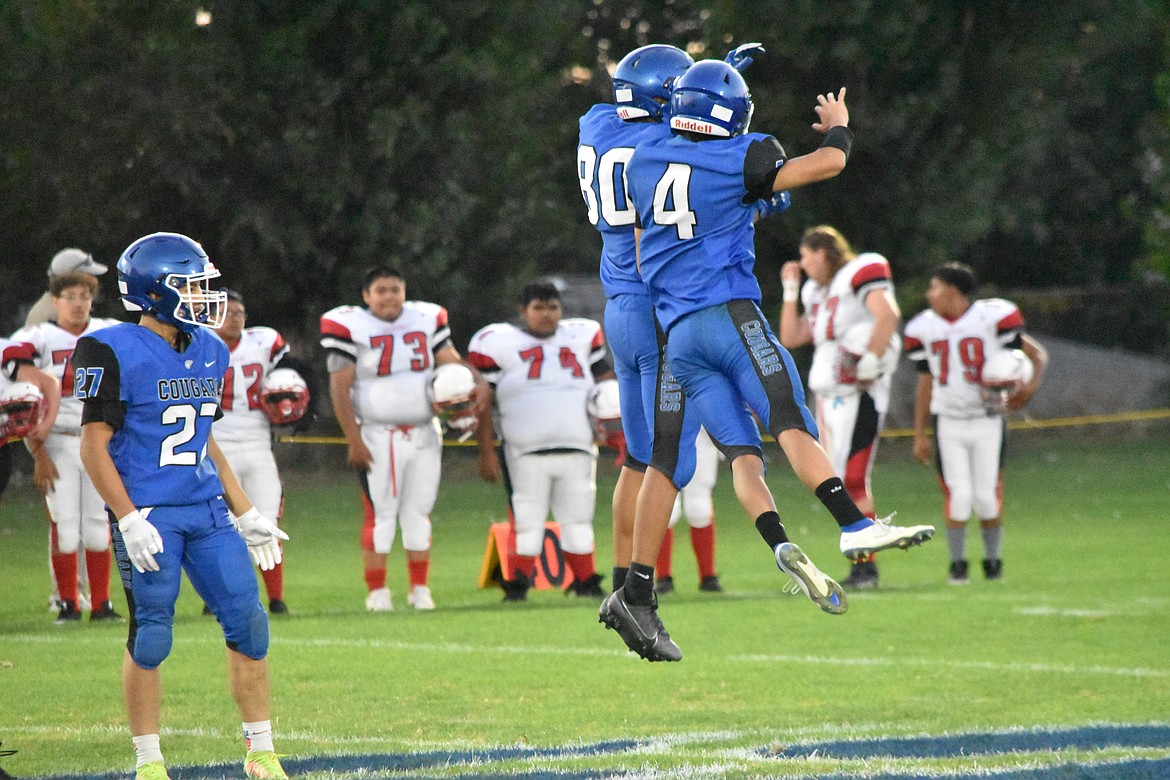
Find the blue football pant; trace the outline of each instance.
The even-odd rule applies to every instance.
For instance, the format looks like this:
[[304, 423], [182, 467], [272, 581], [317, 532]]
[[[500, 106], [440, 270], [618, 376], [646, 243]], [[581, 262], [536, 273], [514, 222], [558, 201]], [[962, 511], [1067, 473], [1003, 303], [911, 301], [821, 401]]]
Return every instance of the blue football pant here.
[[818, 432], [814, 419], [806, 404], [803, 386], [790, 353], [780, 345], [762, 313], [753, 301], [737, 300], [688, 314], [674, 324], [669, 334], [666, 356], [675, 376], [684, 388], [690, 404], [714, 441], [730, 459], [746, 453], [762, 454], [762, 442], [752, 411], [774, 437], [788, 429], [802, 429], [817, 439]]
[[647, 296], [621, 294], [607, 299], [605, 314], [605, 329], [619, 386], [623, 430], [626, 440], [628, 456], [642, 469], [649, 464], [669, 478], [680, 489], [686, 486], [694, 473], [696, 460], [695, 443], [699, 428], [698, 417], [688, 410], [684, 394], [661, 356], [665, 338], [658, 327], [652, 304]]
[[165, 551], [155, 555], [160, 571], [140, 573], [131, 565], [117, 522], [111, 522], [114, 551], [130, 611], [127, 648], [137, 664], [146, 669], [156, 668], [170, 653], [175, 604], [179, 593], [181, 574], [184, 570], [196, 591], [221, 623], [228, 647], [255, 659], [265, 658], [268, 647], [268, 618], [260, 603], [257, 582], [246, 544], [232, 524], [224, 500], [217, 498], [200, 504], [154, 507], [145, 518], [159, 531]]

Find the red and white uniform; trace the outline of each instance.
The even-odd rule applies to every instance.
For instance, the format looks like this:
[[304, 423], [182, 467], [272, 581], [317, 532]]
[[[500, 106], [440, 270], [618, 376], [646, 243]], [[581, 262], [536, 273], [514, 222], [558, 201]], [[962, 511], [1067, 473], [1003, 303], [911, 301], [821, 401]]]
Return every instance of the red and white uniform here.
[[[23, 363], [33, 364], [36, 353], [35, 347], [30, 343], [0, 338], [0, 391], [17, 381], [16, 377], [19, 367]], [[5, 444], [6, 440], [0, 438], [0, 447]]]
[[685, 516], [688, 525], [692, 528], [705, 528], [713, 523], [714, 509], [712, 494], [717, 481], [719, 464], [722, 457], [705, 430], [701, 428], [696, 440], [696, 467], [692, 479], [679, 493], [675, 501], [670, 518], [669, 527], [673, 528], [681, 517]]
[[342, 306], [331, 310], [321, 317], [321, 345], [331, 353], [331, 371], [337, 358], [354, 362], [357, 371], [350, 395], [363, 439], [374, 460], [365, 477], [366, 496], [370, 504], [363, 542], [366, 548], [383, 555], [391, 550], [397, 526], [401, 524], [403, 547], [411, 552], [431, 549], [431, 512], [436, 502], [441, 470], [442, 435], [427, 395], [427, 385], [434, 370], [435, 354], [451, 341], [447, 311], [437, 304], [408, 300], [394, 322], [383, 321], [362, 307]]
[[561, 319], [555, 334], [542, 339], [506, 322], [489, 325], [475, 334], [470, 342], [468, 360], [495, 389], [496, 427], [501, 439], [512, 493], [511, 498], [516, 531], [516, 553], [523, 556], [537, 556], [542, 546], [544, 523], [550, 512], [561, 527], [561, 545], [567, 553], [589, 554], [594, 548], [592, 523], [596, 497], [595, 477], [597, 452], [585, 402], [594, 381], [594, 369], [606, 357], [606, 346], [599, 322], [582, 318]]
[[894, 291], [889, 263], [881, 254], [862, 253], [841, 267], [825, 287], [807, 279], [801, 292], [803, 306], [809, 321], [814, 350], [808, 385], [815, 396], [815, 410], [822, 445], [828, 454], [835, 473], [840, 476], [854, 500], [870, 494], [869, 482], [880, 433], [889, 404], [892, 371], [881, 376], [862, 393], [857, 384], [854, 361], [843, 358], [840, 340], [853, 325], [875, 321], [865, 304], [866, 297], [875, 291]]
[[75, 553], [81, 548], [91, 551], [106, 551], [109, 546], [109, 526], [104, 503], [86, 472], [81, 461], [80, 446], [82, 403], [74, 394], [74, 379], [71, 359], [78, 338], [117, 323], [113, 319], [92, 318], [82, 333], [76, 335], [60, 327], [54, 322], [45, 322], [19, 329], [12, 337], [14, 341], [30, 343], [34, 349], [33, 365], [54, 377], [60, 385], [61, 395], [60, 406], [45, 447], [59, 474], [52, 491], [46, 495], [46, 504], [56, 532], [55, 551], [66, 555]]
[[1001, 299], [976, 300], [957, 320], [948, 321], [929, 308], [915, 316], [905, 327], [905, 348], [910, 358], [929, 368], [932, 377], [931, 412], [935, 417], [935, 432], [939, 465], [947, 502], [947, 515], [952, 520], [965, 522], [973, 512], [982, 520], [999, 518], [1001, 510], [1001, 475], [1004, 422], [1002, 415], [988, 413], [982, 400], [981, 385], [982, 368], [986, 359], [1019, 338], [1023, 331], [1024, 321], [1019, 309], [1011, 302]]
[[264, 379], [290, 350], [277, 330], [266, 327], [249, 327], [242, 332], [239, 342], [231, 348], [229, 366], [225, 373], [221, 400], [222, 418], [214, 422], [212, 432], [246, 494], [265, 517], [277, 521], [281, 513], [283, 492], [272, 448], [270, 423], [260, 404], [260, 389]]

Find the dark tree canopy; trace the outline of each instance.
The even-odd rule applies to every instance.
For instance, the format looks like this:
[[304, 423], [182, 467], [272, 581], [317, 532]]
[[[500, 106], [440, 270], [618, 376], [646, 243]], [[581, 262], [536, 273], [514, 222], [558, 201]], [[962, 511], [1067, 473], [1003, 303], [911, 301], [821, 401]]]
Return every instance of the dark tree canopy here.
[[816, 94], [846, 86], [858, 142], [845, 175], [795, 193], [793, 210], [760, 226], [758, 271], [767, 297], [777, 293], [779, 264], [793, 255], [802, 228], [824, 221], [836, 225], [858, 246], [890, 256], [905, 296], [914, 301], [932, 265], [962, 259], [999, 287], [1090, 286], [1130, 281], [1151, 270], [1170, 274], [1170, 176], [1165, 169], [1170, 133], [1170, 12], [1153, 0], [1072, 0], [1061, 4], [980, 2], [699, 2], [462, 0], [197, 2], [128, 0], [16, 0], [0, 7], [0, 263], [0, 327], [14, 329], [18, 310], [41, 293], [50, 256], [63, 246], [83, 246], [111, 265], [129, 242], [152, 230], [180, 230], [201, 241], [223, 270], [225, 283], [244, 291], [254, 320], [311, 340], [319, 313], [339, 303], [357, 301], [360, 272], [376, 262], [403, 268], [413, 295], [448, 305], [461, 347], [476, 327], [509, 311], [516, 285], [537, 273], [594, 271], [600, 241], [586, 221], [573, 171], [578, 117], [594, 102], [610, 100], [609, 69], [628, 50], [651, 41], [676, 44], [698, 57], [721, 57], [733, 44], [758, 39], [768, 50], [746, 74], [757, 106], [751, 129], [776, 134], [791, 155], [806, 152], [820, 142], [811, 125]]

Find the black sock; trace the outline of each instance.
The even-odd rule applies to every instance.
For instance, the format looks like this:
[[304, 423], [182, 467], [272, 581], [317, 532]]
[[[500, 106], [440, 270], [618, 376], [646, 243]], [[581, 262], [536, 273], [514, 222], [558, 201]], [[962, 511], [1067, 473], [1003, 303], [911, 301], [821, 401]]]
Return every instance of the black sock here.
[[776, 546], [789, 541], [783, 525], [777, 512], [771, 511], [762, 514], [754, 521], [758, 531], [768, 545], [770, 549], [774, 550]]
[[628, 575], [623, 588], [623, 599], [628, 604], [634, 605], [647, 606], [653, 603], [654, 567], [635, 562], [631, 562]]
[[830, 512], [840, 527], [844, 527], [861, 520], [865, 517], [848, 493], [841, 479], [837, 477], [831, 477], [816, 488], [815, 495]]
[[624, 586], [629, 569], [628, 567], [624, 567], [614, 566], [612, 574], [613, 590], [617, 590]]

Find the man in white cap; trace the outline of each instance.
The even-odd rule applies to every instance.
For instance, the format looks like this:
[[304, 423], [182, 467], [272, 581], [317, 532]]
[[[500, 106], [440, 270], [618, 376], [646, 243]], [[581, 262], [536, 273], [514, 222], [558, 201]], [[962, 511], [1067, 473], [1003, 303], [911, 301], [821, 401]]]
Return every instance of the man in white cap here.
[[[90, 253], [76, 248], [64, 248], [54, 255], [47, 273], [51, 282], [53, 278], [72, 272], [83, 272], [97, 277], [107, 272], [108, 267], [95, 261]], [[57, 319], [57, 311], [51, 292], [46, 291], [27, 313], [24, 328]], [[89, 584], [85, 566], [79, 569], [79, 598], [81, 606], [89, 610], [90, 606]], [[50, 566], [52, 589], [49, 599], [50, 611], [59, 611], [61, 607], [60, 597], [56, 579]], [[50, 553], [50, 565], [55, 545], [50, 531], [49, 547]], [[11, 462], [7, 466], [11, 469]]]
[[[49, 278], [76, 271], [87, 273], [96, 277], [106, 273], [108, 267], [95, 261], [90, 253], [76, 248], [65, 248], [55, 254], [48, 270]], [[47, 321], [56, 315], [56, 310], [52, 302], [52, 295], [47, 290], [31, 308], [24, 323], [25, 327]]]

